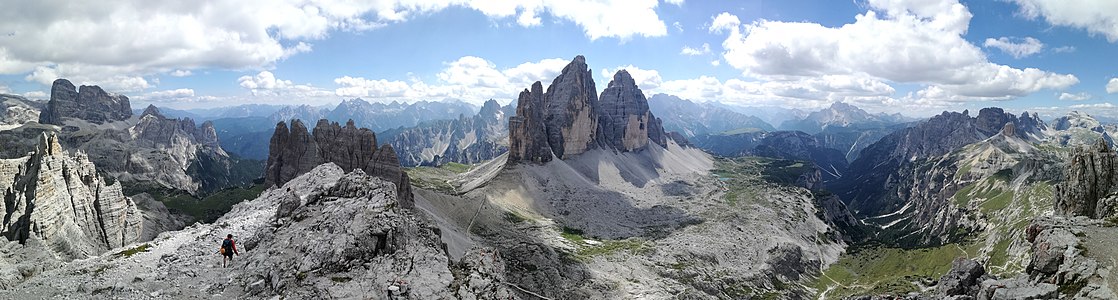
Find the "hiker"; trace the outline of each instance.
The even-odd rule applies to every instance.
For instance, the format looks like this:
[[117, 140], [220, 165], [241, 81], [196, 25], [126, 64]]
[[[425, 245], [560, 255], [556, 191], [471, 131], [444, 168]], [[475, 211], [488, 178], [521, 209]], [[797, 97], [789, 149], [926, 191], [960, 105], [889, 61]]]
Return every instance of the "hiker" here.
[[223, 268], [226, 267], [226, 263], [229, 261], [232, 261], [234, 253], [239, 256], [239, 253], [235, 245], [232, 234], [228, 234], [226, 238], [222, 242], [221, 248], [219, 249], [219, 253], [223, 255]]

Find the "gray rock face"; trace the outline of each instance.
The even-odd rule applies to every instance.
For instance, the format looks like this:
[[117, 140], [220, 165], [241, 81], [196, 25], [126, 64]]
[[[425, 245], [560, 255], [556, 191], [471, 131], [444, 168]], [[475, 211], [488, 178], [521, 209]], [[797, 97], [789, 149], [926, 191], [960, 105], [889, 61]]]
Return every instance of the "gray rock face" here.
[[508, 148], [508, 118], [513, 112], [505, 113], [512, 107], [503, 107], [493, 100], [489, 100], [483, 106], [480, 112], [473, 116], [461, 116], [456, 119], [427, 122], [415, 127], [390, 130], [380, 133], [396, 150], [402, 166], [435, 166], [453, 162], [468, 164], [478, 163], [492, 159], [506, 152]]
[[45, 124], [63, 125], [63, 118], [75, 118], [84, 120], [97, 124], [102, 124], [107, 122], [128, 120], [133, 114], [127, 97], [122, 95], [111, 95], [97, 86], [81, 86], [79, 90], [69, 81], [65, 79], [59, 79], [53, 82], [51, 93], [51, 98], [47, 106], [40, 114], [39, 122]]
[[649, 110], [647, 100], [629, 73], [623, 69], [616, 73], [606, 89], [601, 94], [599, 105], [599, 112], [600, 136], [604, 145], [624, 152], [637, 150], [646, 147], [654, 132], [659, 140], [663, 140], [662, 126], [658, 133], [651, 130], [655, 118]]
[[510, 152], [508, 161], [513, 163], [524, 161], [548, 162], [552, 156], [565, 159], [598, 147], [624, 152], [644, 149], [650, 141], [665, 147], [670, 139], [663, 128], [662, 121], [650, 112], [647, 100], [630, 75], [624, 70], [618, 71], [609, 85], [602, 93], [601, 100], [594, 94], [595, 86], [592, 76], [583, 56], [577, 56], [549, 86], [546, 93], [542, 93], [542, 85], [538, 82], [521, 93], [518, 99], [517, 114], [509, 120], [509, 142]]
[[20, 96], [14, 95], [0, 94], [0, 130], [6, 130], [18, 127], [29, 122], [37, 121], [41, 110], [45, 103], [38, 101], [32, 101]]
[[972, 260], [962, 257], [958, 257], [952, 263], [952, 267], [948, 272], [940, 278], [936, 290], [937, 295], [944, 296], [960, 296], [965, 295], [973, 297], [977, 292], [975, 287], [981, 277], [985, 274], [985, 270], [981, 264]]
[[547, 129], [543, 113], [546, 107], [543, 98], [542, 84], [536, 81], [530, 89], [526, 89], [519, 94], [516, 115], [510, 118], [509, 125], [509, 162], [527, 161], [538, 162], [550, 162], [554, 156], [547, 139]]
[[347, 172], [358, 169], [391, 182], [397, 186], [398, 196], [403, 205], [411, 207], [412, 203], [411, 187], [406, 172], [402, 171], [394, 150], [389, 144], [378, 149], [376, 134], [366, 128], [357, 128], [351, 120], [344, 127], [323, 119], [318, 122], [311, 135], [300, 120], [292, 120], [290, 131], [285, 122], [278, 123], [270, 143], [270, 152], [265, 171], [265, 185], [281, 185], [321, 164], [329, 162], [337, 165]]
[[150, 146], [174, 147], [180, 144], [198, 144], [224, 153], [218, 144], [218, 139], [212, 122], [208, 121], [204, 122], [201, 127], [196, 127], [194, 120], [189, 118], [171, 119], [163, 115], [158, 108], [150, 104], [144, 111], [136, 125], [130, 129], [134, 139], [146, 143]]
[[553, 153], [561, 159], [582, 153], [594, 147], [598, 131], [598, 97], [592, 73], [585, 61], [584, 57], [580, 55], [565, 67], [560, 75], [554, 80], [543, 96], [545, 122], [547, 130], [547, 140]]
[[31, 156], [18, 159], [0, 160], [0, 185], [5, 201], [0, 205], [5, 213], [0, 231], [8, 240], [25, 243], [30, 239], [42, 240], [49, 249], [61, 257], [69, 259], [83, 258], [140, 240], [143, 229], [142, 215], [134, 202], [123, 195], [119, 183], [110, 184], [101, 178], [93, 164], [83, 152], [67, 155], [62, 149], [57, 136], [45, 134], [40, 137], [38, 148]]
[[1054, 194], [1056, 213], [1072, 216], [1086, 216], [1092, 218], [1104, 218], [1115, 215], [1118, 204], [1118, 155], [1108, 144], [1105, 140], [1099, 139], [1093, 147], [1077, 147], [1071, 156], [1065, 180], [1056, 186]]

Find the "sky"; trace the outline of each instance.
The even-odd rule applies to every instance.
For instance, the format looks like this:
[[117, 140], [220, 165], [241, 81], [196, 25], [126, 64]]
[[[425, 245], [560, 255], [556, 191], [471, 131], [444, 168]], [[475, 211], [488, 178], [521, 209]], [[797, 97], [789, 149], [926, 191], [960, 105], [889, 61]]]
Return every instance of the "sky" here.
[[646, 95], [665, 93], [700, 102], [714, 101], [741, 106], [773, 106], [814, 110], [842, 100], [873, 112], [899, 113], [916, 117], [991, 106], [1056, 115], [1075, 110], [1118, 118], [1118, 58], [1118, 0], [783, 0], [779, 1], [617, 0], [528, 0], [524, 1], [402, 0], [248, 0], [168, 1], [115, 0], [93, 1], [45, 0], [0, 0], [0, 92], [48, 99], [51, 82], [60, 77], [129, 96], [136, 108], [150, 104], [181, 109], [229, 106], [249, 103], [331, 105], [350, 97], [382, 102], [456, 99], [477, 104], [492, 98], [505, 105], [536, 80], [547, 85], [575, 55], [585, 55], [600, 91], [618, 69], [628, 69]]

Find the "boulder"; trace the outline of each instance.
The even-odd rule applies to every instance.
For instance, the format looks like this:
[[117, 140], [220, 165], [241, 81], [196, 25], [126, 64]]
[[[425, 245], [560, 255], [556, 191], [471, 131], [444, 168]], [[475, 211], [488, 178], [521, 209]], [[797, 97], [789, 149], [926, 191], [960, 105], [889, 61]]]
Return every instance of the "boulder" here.
[[944, 275], [939, 279], [939, 283], [936, 288], [936, 294], [944, 297], [964, 295], [973, 296], [977, 293], [976, 286], [978, 279], [985, 275], [985, 270], [982, 265], [975, 261], [962, 257], [958, 257], [952, 263], [952, 268]]

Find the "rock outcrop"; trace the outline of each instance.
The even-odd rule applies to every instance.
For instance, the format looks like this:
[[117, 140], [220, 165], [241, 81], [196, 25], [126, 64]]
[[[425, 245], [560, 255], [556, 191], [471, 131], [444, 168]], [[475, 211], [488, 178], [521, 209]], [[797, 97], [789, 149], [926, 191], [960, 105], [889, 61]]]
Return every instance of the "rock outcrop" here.
[[82, 86], [78, 89], [69, 81], [65, 79], [58, 79], [52, 84], [51, 97], [46, 107], [40, 114], [39, 123], [59, 125], [63, 125], [63, 118], [76, 118], [97, 124], [101, 124], [114, 121], [123, 121], [133, 116], [127, 96], [109, 94], [97, 86]]
[[594, 94], [595, 84], [583, 56], [577, 56], [549, 86], [546, 93], [542, 91], [542, 84], [537, 82], [520, 93], [517, 104], [517, 114], [509, 119], [509, 162], [514, 163], [522, 161], [547, 162], [554, 158], [565, 159], [596, 148], [610, 149], [622, 152], [636, 151], [644, 148], [651, 142], [665, 147], [670, 139], [661, 122], [650, 112], [647, 100], [630, 75], [624, 70], [618, 71], [609, 85], [602, 93], [601, 100]]
[[1056, 186], [1054, 193], [1056, 213], [1072, 216], [1085, 216], [1091, 218], [1104, 218], [1115, 215], [1118, 211], [1118, 154], [1109, 145], [1107, 141], [1099, 139], [1093, 147], [1077, 147], [1070, 158], [1064, 181]]
[[44, 103], [39, 101], [35, 101], [29, 100], [21, 96], [4, 94], [0, 94], [0, 131], [6, 130], [18, 127], [29, 122], [37, 121]]
[[335, 122], [322, 119], [317, 124], [311, 134], [300, 120], [292, 120], [290, 130], [285, 122], [278, 122], [270, 143], [269, 157], [265, 169], [265, 185], [281, 185], [323, 163], [334, 163], [347, 172], [357, 169], [396, 184], [399, 199], [402, 204], [409, 207], [413, 205], [410, 185], [407, 173], [402, 170], [394, 150], [389, 144], [378, 148], [376, 133], [366, 128], [357, 128], [351, 120], [344, 127]]
[[42, 134], [37, 149], [28, 157], [0, 161], [0, 189], [3, 193], [4, 202], [0, 203], [4, 216], [0, 231], [8, 240], [27, 243], [29, 239], [41, 240], [58, 256], [68, 259], [84, 258], [140, 240], [143, 227], [143, 217], [133, 200], [123, 196], [120, 183], [109, 183], [101, 177], [87, 155], [79, 151], [69, 155], [63, 151], [56, 135]]

